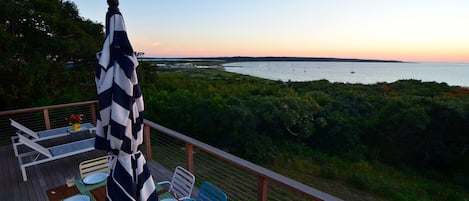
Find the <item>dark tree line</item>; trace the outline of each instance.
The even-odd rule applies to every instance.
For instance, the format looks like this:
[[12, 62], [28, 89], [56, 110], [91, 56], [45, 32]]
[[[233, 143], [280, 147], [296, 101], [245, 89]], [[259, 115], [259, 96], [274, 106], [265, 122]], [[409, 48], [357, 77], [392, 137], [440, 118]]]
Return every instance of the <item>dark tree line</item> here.
[[[95, 54], [100, 48], [103, 38], [103, 26], [79, 16], [79, 12], [75, 4], [69, 1], [47, 0], [2, 0], [0, 4], [0, 74], [3, 78], [0, 82], [0, 108], [29, 107], [36, 105], [47, 104], [81, 99], [92, 92], [89, 87], [93, 84], [92, 74], [94, 70]], [[83, 95], [78, 94], [68, 97], [64, 90], [83, 91]], [[73, 88], [64, 88], [70, 83]]]

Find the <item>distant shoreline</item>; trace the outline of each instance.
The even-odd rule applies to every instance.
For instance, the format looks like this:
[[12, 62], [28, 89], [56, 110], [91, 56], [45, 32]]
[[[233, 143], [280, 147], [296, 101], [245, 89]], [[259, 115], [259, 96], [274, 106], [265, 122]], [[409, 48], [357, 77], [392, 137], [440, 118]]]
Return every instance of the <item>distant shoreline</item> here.
[[404, 63], [403, 61], [393, 60], [386, 60], [364, 59], [342, 58], [334, 58], [312, 57], [249, 57], [238, 56], [234, 57], [195, 57], [173, 58], [169, 58], [147, 57], [142, 57], [138, 59], [149, 61], [171, 61], [175, 62], [179, 61], [183, 62], [192, 61], [214, 61], [231, 63], [234, 62], [239, 62], [270, 61], [297, 61], [320, 62], [373, 62], [396, 63]]

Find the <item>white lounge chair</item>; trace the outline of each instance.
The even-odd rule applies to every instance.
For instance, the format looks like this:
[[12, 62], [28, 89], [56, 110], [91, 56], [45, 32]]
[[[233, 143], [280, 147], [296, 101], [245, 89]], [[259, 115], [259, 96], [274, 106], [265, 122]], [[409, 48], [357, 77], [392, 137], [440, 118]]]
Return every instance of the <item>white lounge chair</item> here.
[[65, 144], [60, 145], [47, 148], [29, 139], [21, 134], [17, 134], [20, 142], [34, 150], [34, 151], [19, 154], [18, 157], [19, 165], [22, 172], [23, 180], [27, 182], [26, 167], [32, 166], [43, 163], [66, 157], [90, 151], [94, 150], [94, 144], [95, 138], [90, 138]]
[[[10, 118], [11, 125], [19, 130], [18, 131], [26, 134], [29, 135], [32, 140], [36, 142], [39, 141], [51, 139], [68, 135], [70, 134], [71, 126], [62, 127], [36, 132], [15, 121], [11, 119]], [[22, 144], [22, 143], [18, 141], [18, 137], [19, 136], [15, 135], [11, 137], [11, 139], [15, 155], [16, 156], [18, 156], [18, 146]], [[96, 129], [91, 123], [84, 123], [86, 124], [81, 124], [81, 130], [87, 130], [90, 132]]]

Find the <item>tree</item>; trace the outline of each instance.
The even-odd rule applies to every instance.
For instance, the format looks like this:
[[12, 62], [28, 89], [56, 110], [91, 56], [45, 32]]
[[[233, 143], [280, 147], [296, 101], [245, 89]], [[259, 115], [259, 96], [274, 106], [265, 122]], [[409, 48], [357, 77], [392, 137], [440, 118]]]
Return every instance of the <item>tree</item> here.
[[[94, 72], [95, 55], [103, 41], [103, 26], [80, 17], [76, 5], [70, 1], [46, 0], [11, 0], [9, 1], [0, 1], [0, 38], [1, 42], [0, 49], [0, 72], [3, 78], [0, 82], [0, 104], [3, 109], [15, 107], [27, 107], [40, 104], [55, 104], [63, 101], [63, 90], [70, 90], [74, 88], [84, 88], [83, 84], [88, 87], [93, 80], [92, 72]], [[73, 64], [74, 70], [64, 70], [67, 62]], [[76, 97], [84, 97], [77, 93]], [[79, 76], [73, 75], [78, 72]]]

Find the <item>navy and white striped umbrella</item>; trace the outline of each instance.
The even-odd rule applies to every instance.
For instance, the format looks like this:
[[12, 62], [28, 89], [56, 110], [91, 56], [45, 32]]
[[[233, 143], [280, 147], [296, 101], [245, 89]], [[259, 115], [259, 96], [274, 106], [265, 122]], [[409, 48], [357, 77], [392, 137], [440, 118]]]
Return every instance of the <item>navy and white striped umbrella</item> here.
[[138, 81], [136, 71], [138, 62], [134, 52], [128, 39], [123, 18], [117, 7], [110, 7], [106, 16], [106, 37], [102, 51], [97, 54], [98, 59], [98, 63], [96, 71], [96, 82], [99, 104], [99, 111], [98, 115], [95, 145], [96, 149], [108, 151], [113, 156], [110, 163], [111, 170], [107, 183], [107, 200], [112, 201], [135, 201], [158, 200], [153, 179], [149, 171], [144, 157], [140, 150], [143, 140], [143, 119], [144, 105], [143, 98]]

